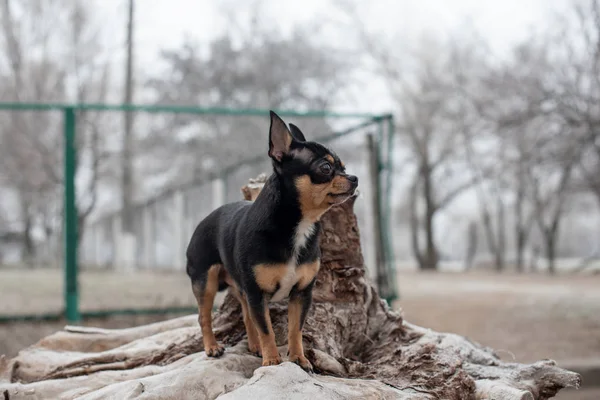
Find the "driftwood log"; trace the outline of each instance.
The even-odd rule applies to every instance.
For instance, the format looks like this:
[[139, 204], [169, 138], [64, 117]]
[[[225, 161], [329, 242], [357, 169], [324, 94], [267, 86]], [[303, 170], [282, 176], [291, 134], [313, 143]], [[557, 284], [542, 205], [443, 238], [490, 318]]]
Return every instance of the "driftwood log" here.
[[[277, 399], [282, 398], [347, 399], [548, 399], [565, 387], [579, 387], [581, 378], [578, 374], [557, 367], [555, 362], [547, 359], [530, 365], [503, 362], [492, 351], [457, 335], [439, 333], [407, 323], [399, 313], [391, 310], [365, 278], [365, 269], [352, 199], [325, 214], [322, 221], [322, 264], [314, 294], [314, 302], [304, 330], [305, 350], [317, 373], [309, 375], [294, 364], [287, 362], [275, 367], [260, 367], [261, 359], [246, 352], [245, 332], [239, 304], [228, 294], [214, 320], [216, 338], [228, 346], [225, 355], [218, 359], [207, 358], [203, 351], [201, 333], [194, 315], [129, 329], [111, 330], [67, 326], [64, 330], [47, 337], [10, 360], [0, 359], [0, 393], [7, 399], [127, 399], [136, 398], [177, 399], [213, 399], [220, 396], [226, 399]], [[272, 304], [271, 313], [280, 353], [285, 354], [287, 313], [284, 304]], [[256, 179], [242, 190], [246, 199], [253, 199], [260, 191], [262, 179]]]

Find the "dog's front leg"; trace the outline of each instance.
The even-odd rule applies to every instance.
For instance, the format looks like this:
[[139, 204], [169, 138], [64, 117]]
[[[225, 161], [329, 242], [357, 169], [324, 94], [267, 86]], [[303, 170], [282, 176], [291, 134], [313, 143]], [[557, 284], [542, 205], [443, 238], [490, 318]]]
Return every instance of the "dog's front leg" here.
[[269, 311], [268, 304], [264, 296], [261, 292], [253, 292], [252, 294], [248, 293], [248, 303], [252, 320], [258, 333], [263, 359], [262, 365], [264, 366], [279, 365], [282, 361], [277, 348]]
[[302, 340], [302, 329], [309, 309], [312, 302], [312, 290], [314, 283], [314, 279], [309, 286], [302, 290], [296, 290], [292, 291], [288, 307], [288, 349], [289, 361], [293, 362], [297, 364], [307, 371], [312, 371], [312, 364], [305, 358]]

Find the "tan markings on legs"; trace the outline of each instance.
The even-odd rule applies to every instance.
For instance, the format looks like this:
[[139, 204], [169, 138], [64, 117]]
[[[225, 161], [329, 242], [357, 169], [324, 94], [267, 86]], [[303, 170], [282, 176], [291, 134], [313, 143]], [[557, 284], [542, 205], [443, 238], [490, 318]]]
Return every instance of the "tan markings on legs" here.
[[277, 348], [274, 334], [270, 317], [269, 309], [266, 301], [264, 299], [263, 303], [265, 320], [268, 332], [265, 334], [253, 314], [251, 309], [251, 317], [259, 337], [263, 360], [262, 365], [264, 366], [279, 365], [282, 361]]
[[235, 285], [230, 284], [230, 290], [232, 294], [240, 303], [242, 308], [243, 318], [244, 324], [246, 329], [248, 340], [248, 349], [251, 353], [262, 356], [258, 334], [255, 326], [250, 317], [250, 313], [249, 309], [248, 304], [245, 298], [237, 288]]
[[300, 298], [297, 297], [290, 300], [288, 308], [288, 347], [289, 361], [299, 365], [306, 370], [312, 370], [312, 364], [305, 358], [302, 341], [302, 332], [300, 327], [302, 310], [302, 302]]
[[214, 298], [218, 290], [219, 280], [219, 272], [222, 267], [221, 265], [212, 265], [209, 270], [206, 278], [206, 282], [203, 291], [199, 282], [194, 282], [192, 288], [198, 304], [199, 314], [199, 322], [202, 332], [205, 351], [208, 356], [215, 357], [221, 356], [224, 352], [224, 348], [218, 344], [214, 335], [212, 328], [212, 309], [214, 302]]
[[314, 262], [303, 264], [297, 267], [296, 272], [298, 289], [301, 290], [307, 287], [312, 281], [317, 274], [320, 268], [320, 259], [314, 260]]

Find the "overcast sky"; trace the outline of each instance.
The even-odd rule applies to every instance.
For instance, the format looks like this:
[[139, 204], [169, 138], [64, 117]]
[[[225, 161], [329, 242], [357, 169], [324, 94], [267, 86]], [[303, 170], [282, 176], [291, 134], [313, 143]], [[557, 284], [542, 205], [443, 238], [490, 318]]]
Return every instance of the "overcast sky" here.
[[[468, 25], [483, 36], [497, 54], [505, 54], [511, 44], [526, 37], [532, 29], [539, 29], [549, 23], [549, 14], [564, 7], [570, 0], [372, 0], [362, 3], [361, 14], [370, 30], [405, 43], [418, 40], [419, 36], [427, 32], [442, 36]], [[136, 71], [142, 79], [161, 70], [157, 55], [161, 49], [178, 47], [186, 36], [199, 43], [205, 43], [227, 29], [227, 20], [224, 15], [229, 11], [240, 14], [255, 4], [255, 0], [136, 0]], [[337, 20], [341, 18], [335, 0], [262, 0], [262, 8], [267, 14], [265, 20], [272, 21], [285, 31], [298, 24], [309, 23], [319, 20]], [[110, 42], [123, 43], [127, 0], [105, 0], [99, 2], [103, 20], [115, 27], [111, 32]], [[381, 86], [376, 84], [369, 88], [370, 94], [354, 102], [350, 107], [375, 112], [387, 111], [391, 106]], [[345, 39], [338, 34], [337, 38], [332, 33], [330, 43], [335, 43]], [[122, 56], [115, 59], [116, 67], [122, 63]], [[116, 52], [121, 53], [117, 46]]]

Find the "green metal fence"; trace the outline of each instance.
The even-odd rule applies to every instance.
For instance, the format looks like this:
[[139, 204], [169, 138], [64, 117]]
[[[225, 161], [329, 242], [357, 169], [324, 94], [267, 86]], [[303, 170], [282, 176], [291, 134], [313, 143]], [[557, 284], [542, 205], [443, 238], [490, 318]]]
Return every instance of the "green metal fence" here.
[[[78, 217], [75, 180], [77, 165], [76, 132], [78, 111], [106, 111], [224, 116], [249, 116], [268, 117], [268, 110], [258, 109], [207, 108], [188, 106], [83, 104], [0, 103], [0, 109], [14, 112], [25, 111], [59, 111], [63, 114], [64, 190], [64, 307], [63, 313], [54, 313], [0, 316], [0, 322], [24, 320], [47, 320], [64, 318], [72, 323], [83, 318], [108, 316], [122, 314], [148, 314], [178, 312], [192, 312], [196, 309], [186, 307], [177, 307], [145, 309], [128, 308], [108, 310], [83, 312], [79, 310], [77, 221]], [[348, 113], [325, 111], [306, 111], [276, 110], [283, 117], [304, 117], [337, 119], [350, 118], [359, 119], [361, 122], [349, 128], [318, 139], [322, 141], [330, 141], [342, 137], [360, 129], [373, 127], [377, 136], [380, 163], [377, 177], [380, 187], [384, 189], [379, 219], [383, 238], [385, 266], [392, 284], [390, 293], [382, 294], [390, 301], [396, 298], [394, 262], [389, 222], [391, 214], [391, 192], [393, 173], [393, 144], [395, 128], [393, 116], [389, 114]], [[247, 165], [263, 161], [264, 154], [241, 161], [238, 165]], [[220, 172], [225, 175], [230, 173], [238, 167], [234, 166]]]

